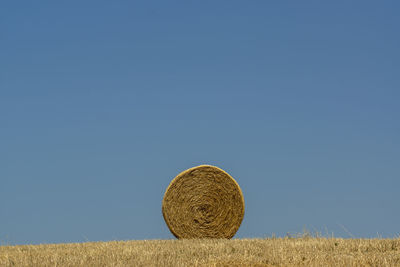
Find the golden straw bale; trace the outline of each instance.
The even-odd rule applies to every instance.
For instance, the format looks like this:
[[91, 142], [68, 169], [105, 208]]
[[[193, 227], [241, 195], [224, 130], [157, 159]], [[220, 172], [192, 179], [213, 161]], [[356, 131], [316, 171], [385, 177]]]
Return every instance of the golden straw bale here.
[[179, 174], [172, 180], [165, 193], [162, 204], [162, 212], [167, 225], [174, 236], [178, 238], [232, 238], [239, 228], [244, 216], [244, 200], [242, 192], [236, 181], [227, 173], [221, 169], [214, 166], [206, 165], [201, 165], [184, 171]]

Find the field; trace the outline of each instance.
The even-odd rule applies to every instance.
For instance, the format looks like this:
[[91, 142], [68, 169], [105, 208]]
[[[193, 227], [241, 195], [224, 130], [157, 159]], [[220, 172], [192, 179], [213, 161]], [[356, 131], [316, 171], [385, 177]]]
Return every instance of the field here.
[[0, 246], [0, 266], [400, 266], [400, 238], [392, 239], [354, 239], [301, 237], [297, 238], [284, 237], [284, 238], [248, 239], [218, 240], [155, 240], [98, 242], [37, 245]]

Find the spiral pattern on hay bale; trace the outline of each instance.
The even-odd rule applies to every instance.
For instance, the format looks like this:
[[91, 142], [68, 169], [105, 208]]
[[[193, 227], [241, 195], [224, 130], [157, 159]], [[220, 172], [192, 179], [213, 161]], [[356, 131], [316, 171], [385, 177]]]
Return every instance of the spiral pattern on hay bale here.
[[201, 165], [184, 171], [176, 176], [171, 182], [165, 193], [162, 204], [162, 212], [166, 223], [173, 235], [178, 238], [232, 238], [239, 228], [244, 216], [244, 200], [241, 189], [235, 180], [227, 173], [221, 169], [214, 166], [206, 165]]

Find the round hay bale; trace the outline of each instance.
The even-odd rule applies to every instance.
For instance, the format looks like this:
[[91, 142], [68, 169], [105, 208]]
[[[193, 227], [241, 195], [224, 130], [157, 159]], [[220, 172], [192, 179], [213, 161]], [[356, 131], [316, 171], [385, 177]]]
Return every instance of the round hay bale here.
[[210, 165], [201, 165], [184, 171], [179, 174], [172, 180], [165, 193], [162, 204], [162, 212], [166, 223], [173, 235], [178, 238], [232, 238], [239, 228], [244, 216], [244, 199], [240, 188], [236, 181], [227, 173], [221, 169]]

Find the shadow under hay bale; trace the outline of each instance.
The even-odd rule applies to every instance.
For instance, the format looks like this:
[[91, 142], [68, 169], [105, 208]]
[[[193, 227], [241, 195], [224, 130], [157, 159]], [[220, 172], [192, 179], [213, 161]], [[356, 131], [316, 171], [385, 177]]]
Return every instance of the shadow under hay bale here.
[[227, 173], [221, 169], [210, 165], [201, 165], [184, 171], [176, 176], [171, 182], [165, 193], [162, 204], [162, 212], [166, 223], [173, 235], [178, 238], [232, 238], [239, 228], [244, 216], [244, 200], [242, 192], [236, 181]]

